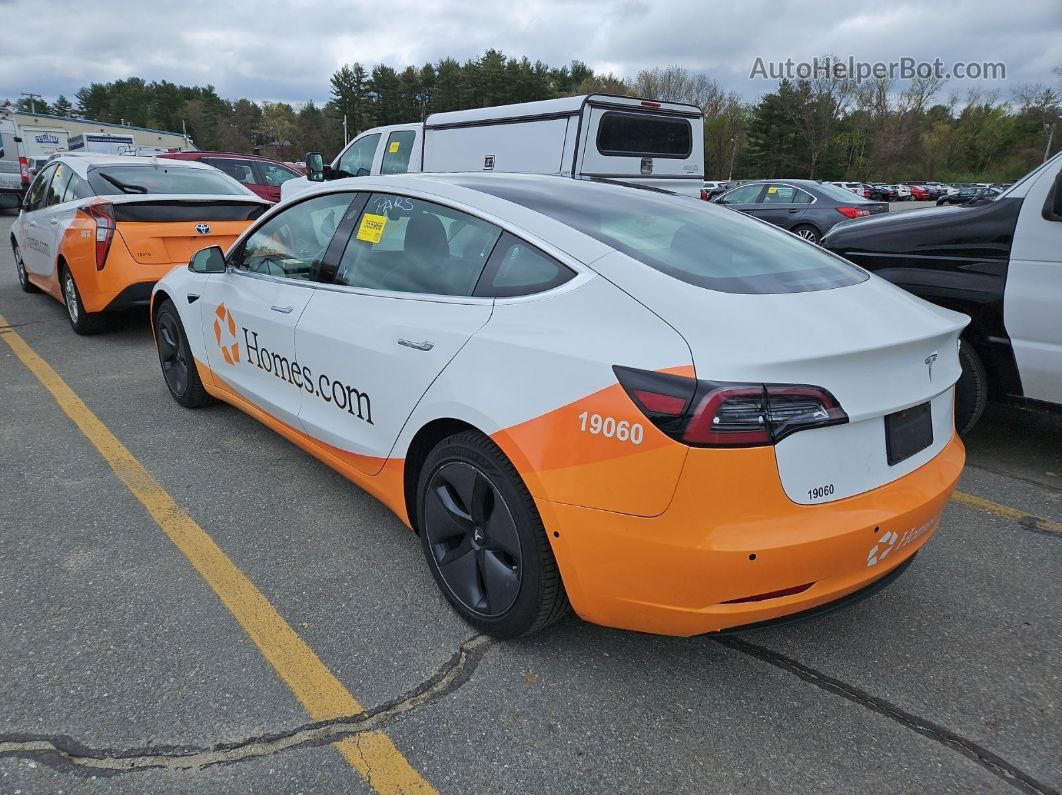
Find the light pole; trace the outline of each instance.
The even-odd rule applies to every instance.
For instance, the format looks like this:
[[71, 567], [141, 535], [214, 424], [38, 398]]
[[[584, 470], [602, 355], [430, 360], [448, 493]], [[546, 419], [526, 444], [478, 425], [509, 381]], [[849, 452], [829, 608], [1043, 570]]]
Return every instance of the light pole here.
[[40, 94], [23, 92], [22, 91], [21, 96], [29, 98], [31, 107], [31, 114], [36, 115], [35, 104], [35, 100], [44, 100]]
[[733, 170], [734, 162], [736, 154], [736, 137], [731, 137], [732, 148], [732, 152], [728, 176], [728, 182], [732, 180], [733, 174]]

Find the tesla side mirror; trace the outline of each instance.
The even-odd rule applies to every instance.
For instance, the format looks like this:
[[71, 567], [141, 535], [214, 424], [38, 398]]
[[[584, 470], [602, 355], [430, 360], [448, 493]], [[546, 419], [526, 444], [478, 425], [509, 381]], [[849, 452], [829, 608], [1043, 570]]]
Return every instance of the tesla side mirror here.
[[305, 156], [305, 161], [307, 177], [310, 181], [317, 182], [321, 182], [325, 180], [325, 168], [323, 156], [320, 152], [308, 152]]
[[222, 249], [218, 246], [212, 246], [197, 251], [192, 257], [189, 263], [188, 267], [190, 271], [201, 274], [218, 273], [223, 273], [226, 269], [226, 265]]
[[1049, 190], [1042, 209], [1042, 216], [1045, 220], [1057, 222], [1062, 222], [1062, 170], [1059, 171], [1050, 190]]

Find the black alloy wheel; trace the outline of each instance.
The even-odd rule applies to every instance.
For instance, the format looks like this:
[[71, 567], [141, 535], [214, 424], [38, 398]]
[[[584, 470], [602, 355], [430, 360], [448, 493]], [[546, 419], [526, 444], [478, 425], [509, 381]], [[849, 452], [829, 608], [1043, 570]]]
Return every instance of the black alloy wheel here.
[[178, 403], [189, 408], [197, 408], [210, 402], [210, 397], [203, 386], [189, 346], [186, 335], [174, 304], [168, 300], [164, 300], [156, 315], [155, 322], [155, 337], [159, 359], [165, 382], [171, 394]]
[[519, 593], [523, 575], [522, 558], [516, 522], [504, 498], [486, 474], [470, 463], [452, 460], [436, 469], [429, 482], [424, 505], [425, 533], [441, 578], [454, 597], [468, 610], [485, 617], [496, 618], [510, 609]]
[[489, 437], [472, 429], [442, 439], [427, 455], [419, 468], [415, 517], [423, 551], [435, 581], [456, 612], [474, 628], [498, 638], [512, 638], [536, 632], [568, 614], [570, 606], [553, 550], [535, 503], [513, 463]]

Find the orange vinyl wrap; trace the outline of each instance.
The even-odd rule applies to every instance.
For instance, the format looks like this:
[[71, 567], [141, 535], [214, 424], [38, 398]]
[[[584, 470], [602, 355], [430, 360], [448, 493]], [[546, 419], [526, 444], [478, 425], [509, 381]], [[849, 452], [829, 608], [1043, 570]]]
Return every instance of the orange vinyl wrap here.
[[[834, 601], [870, 583], [920, 549], [936, 529], [940, 515], [957, 482], [966, 456], [957, 434], [937, 456], [916, 471], [896, 481], [857, 496], [819, 505], [797, 505], [786, 497], [778, 475], [773, 448], [691, 449], [669, 508], [658, 517], [639, 517], [543, 501], [538, 503], [575, 611], [587, 620], [608, 626], [665, 634], [687, 636], [775, 618]], [[809, 583], [815, 583], [802, 593], [767, 600], [734, 604], [722, 603]], [[870, 550], [892, 531], [897, 534], [887, 556], [868, 566]]]
[[[60, 254], [73, 275], [86, 310], [91, 313], [102, 311], [126, 288], [139, 283], [155, 283], [176, 266], [187, 262], [187, 258], [175, 261], [164, 256], [165, 251], [156, 251], [159, 262], [148, 264], [136, 261], [121, 231], [129, 224], [119, 224], [111, 244], [104, 268], [97, 270], [95, 256], [95, 222], [84, 213], [78, 212], [65, 231], [60, 246]], [[232, 243], [252, 221], [211, 221], [215, 234], [203, 238], [202, 245], [219, 245], [224, 248]], [[173, 234], [174, 222], [136, 223], [138, 235], [149, 238], [155, 250], [160, 248], [162, 239]], [[57, 268], [53, 275], [39, 282], [40, 286], [59, 300], [63, 300]], [[181, 227], [194, 227], [195, 221], [181, 222]]]

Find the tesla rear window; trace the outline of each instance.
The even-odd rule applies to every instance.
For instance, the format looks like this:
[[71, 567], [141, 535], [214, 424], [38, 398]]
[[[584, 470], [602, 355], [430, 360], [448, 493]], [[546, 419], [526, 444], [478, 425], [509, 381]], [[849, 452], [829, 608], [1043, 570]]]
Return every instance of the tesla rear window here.
[[850, 263], [796, 237], [737, 212], [691, 198], [615, 184], [559, 179], [525, 178], [506, 175], [505, 180], [483, 176], [461, 177], [456, 183], [502, 198], [560, 221], [657, 270], [689, 284], [722, 292], [750, 294], [794, 293], [843, 287], [867, 280], [867, 274]]
[[691, 125], [689, 119], [657, 117], [645, 114], [634, 114], [610, 112], [602, 116], [598, 132], [597, 143], [599, 152], [604, 155], [667, 157], [685, 158], [692, 152]]
[[214, 169], [166, 165], [143, 164], [115, 165], [91, 169], [88, 173], [89, 183], [97, 195], [140, 194], [209, 194], [246, 196], [250, 193], [230, 177]]

